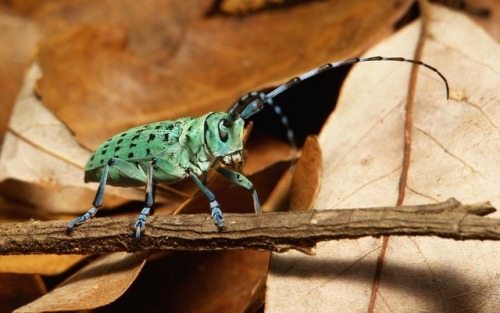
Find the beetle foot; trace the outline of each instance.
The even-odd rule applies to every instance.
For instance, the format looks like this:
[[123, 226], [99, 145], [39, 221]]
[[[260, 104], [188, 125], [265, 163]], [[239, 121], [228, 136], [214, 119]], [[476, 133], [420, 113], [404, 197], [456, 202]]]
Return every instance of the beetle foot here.
[[214, 224], [216, 224], [219, 230], [220, 231], [225, 229], [224, 223], [223, 225], [224, 216], [217, 201], [215, 200], [214, 200], [210, 202], [211, 212], [212, 217], [214, 222]]
[[93, 217], [96, 213], [98, 209], [95, 207], [93, 207], [86, 212], [86, 213], [79, 217], [73, 220], [68, 224], [67, 229], [66, 228], [67, 233], [70, 233], [74, 227], [79, 225], [83, 223]]
[[146, 207], [144, 207], [135, 224], [134, 225], [135, 231], [136, 229], [135, 238], [136, 240], [140, 240], [142, 231], [145, 229], [146, 219], [150, 212], [150, 208]]

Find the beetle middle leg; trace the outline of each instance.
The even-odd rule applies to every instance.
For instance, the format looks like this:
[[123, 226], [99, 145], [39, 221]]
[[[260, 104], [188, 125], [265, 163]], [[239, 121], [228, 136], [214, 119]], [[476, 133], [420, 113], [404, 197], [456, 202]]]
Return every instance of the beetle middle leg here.
[[142, 210], [134, 226], [135, 230], [136, 230], [135, 237], [136, 240], [140, 240], [141, 233], [145, 227], [146, 220], [147, 216], [151, 214], [151, 208], [154, 202], [154, 198], [155, 194], [156, 186], [155, 182], [153, 180], [153, 168], [156, 163], [156, 159], [154, 157], [149, 163], [147, 171], [146, 193], [145, 196], [145, 206]]

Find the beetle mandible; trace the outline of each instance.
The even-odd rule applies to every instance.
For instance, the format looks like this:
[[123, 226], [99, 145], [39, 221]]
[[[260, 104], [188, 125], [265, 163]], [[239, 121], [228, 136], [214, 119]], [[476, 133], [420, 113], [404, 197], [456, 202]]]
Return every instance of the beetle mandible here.
[[273, 107], [275, 112], [280, 116], [293, 150], [295, 150], [294, 134], [280, 107], [272, 101], [275, 97], [297, 84], [321, 73], [343, 66], [360, 62], [375, 61], [395, 61], [411, 63], [425, 67], [435, 72], [445, 82], [447, 98], [450, 94], [447, 80], [436, 68], [417, 60], [395, 57], [378, 57], [354, 58], [332, 63], [328, 63], [292, 79], [266, 94], [261, 92], [251, 92], [239, 99], [228, 112], [211, 112], [197, 118], [185, 117], [174, 120], [153, 123], [133, 128], [112, 137], [97, 148], [90, 157], [85, 167], [85, 182], [100, 182], [91, 210], [70, 222], [67, 227], [68, 233], [76, 226], [93, 217], [102, 205], [104, 191], [106, 184], [123, 187], [146, 186], [145, 204], [134, 226], [136, 239], [139, 240], [145, 227], [147, 217], [150, 213], [154, 201], [155, 187], [157, 183], [170, 184], [191, 177], [209, 200], [212, 218], [220, 231], [224, 229], [224, 216], [214, 195], [202, 182], [199, 178], [211, 168], [216, 170], [225, 178], [251, 192], [256, 213], [260, 214], [262, 210], [258, 196], [251, 182], [242, 174], [235, 170], [240, 168], [242, 162], [243, 140], [243, 132], [246, 120], [267, 106]]

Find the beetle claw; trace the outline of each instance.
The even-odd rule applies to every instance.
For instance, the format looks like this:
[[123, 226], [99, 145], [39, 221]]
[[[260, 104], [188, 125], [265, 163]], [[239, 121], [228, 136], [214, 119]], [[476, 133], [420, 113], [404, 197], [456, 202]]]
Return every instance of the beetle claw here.
[[74, 227], [79, 225], [83, 223], [93, 217], [96, 213], [98, 209], [95, 207], [93, 207], [86, 212], [86, 213], [79, 217], [72, 220], [67, 226], [67, 230], [66, 228], [67, 233], [70, 233], [73, 229]]
[[136, 240], [140, 240], [142, 230], [145, 228], [146, 220], [147, 217], [150, 213], [150, 208], [148, 207], [144, 207], [135, 224], [134, 223], [134, 227], [136, 230], [135, 238]]
[[136, 222], [135, 226], [136, 230], [135, 237], [136, 240], [140, 240], [142, 230], [144, 227], [144, 225], [138, 222]]
[[212, 216], [214, 223], [215, 224], [216, 224], [219, 230], [220, 231], [225, 229], [226, 228], [223, 223], [224, 217], [223, 213], [222, 212], [218, 206], [218, 202], [216, 207], [215, 205], [212, 209]]

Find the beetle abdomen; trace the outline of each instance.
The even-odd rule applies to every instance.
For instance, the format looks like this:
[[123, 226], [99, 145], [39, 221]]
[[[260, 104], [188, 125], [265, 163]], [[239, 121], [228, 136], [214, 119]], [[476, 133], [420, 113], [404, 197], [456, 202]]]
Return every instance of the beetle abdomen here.
[[193, 118], [186, 117], [171, 121], [158, 122], [137, 127], [126, 131], [112, 137], [98, 147], [90, 157], [85, 167], [85, 171], [101, 168], [112, 158], [116, 158], [133, 162], [138, 162], [146, 160], [151, 160], [151, 158], [167, 154], [175, 154], [179, 148], [178, 139], [182, 131], [182, 125]]

